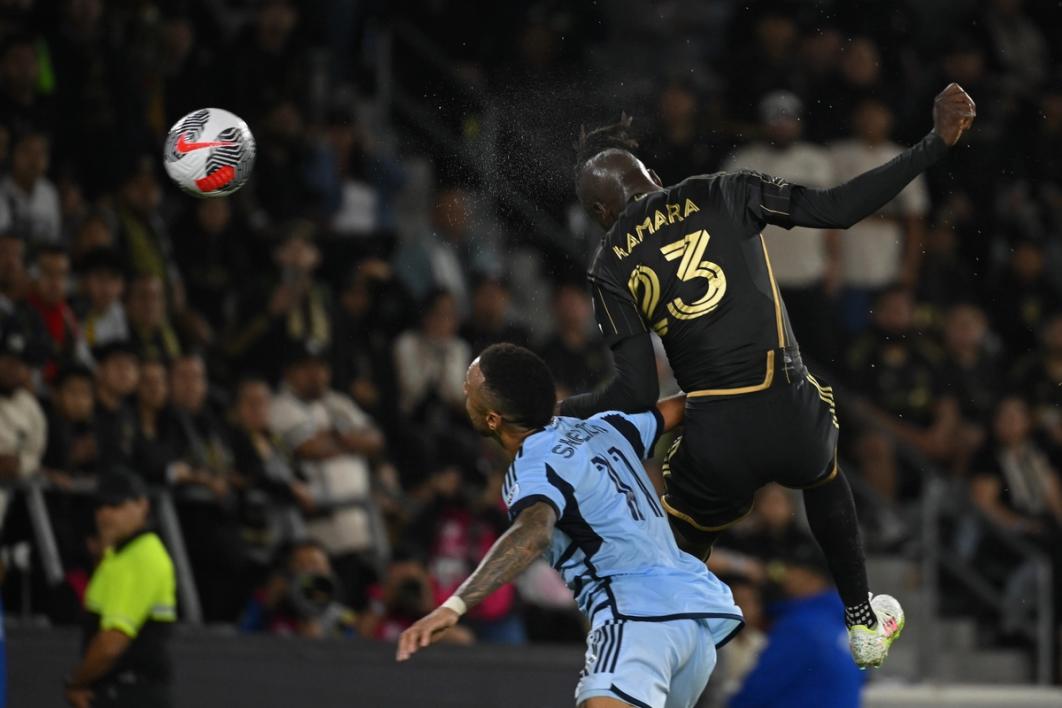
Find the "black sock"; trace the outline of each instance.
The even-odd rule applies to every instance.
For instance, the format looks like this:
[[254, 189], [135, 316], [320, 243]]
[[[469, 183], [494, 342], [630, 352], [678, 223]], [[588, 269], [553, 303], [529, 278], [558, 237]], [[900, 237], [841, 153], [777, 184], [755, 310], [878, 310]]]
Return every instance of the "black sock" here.
[[[846, 608], [846, 622], [873, 627], [876, 623], [868, 602], [869, 592], [861, 536], [852, 493], [844, 474], [839, 469], [837, 477], [824, 485], [804, 491], [805, 507], [809, 525], [826, 558], [839, 593]], [[849, 622], [849, 609], [859, 621]]]
[[845, 608], [845, 620], [846, 626], [850, 628], [856, 625], [864, 625], [871, 629], [875, 627], [877, 623], [876, 618], [871, 608], [869, 600], [865, 600], [857, 605]]

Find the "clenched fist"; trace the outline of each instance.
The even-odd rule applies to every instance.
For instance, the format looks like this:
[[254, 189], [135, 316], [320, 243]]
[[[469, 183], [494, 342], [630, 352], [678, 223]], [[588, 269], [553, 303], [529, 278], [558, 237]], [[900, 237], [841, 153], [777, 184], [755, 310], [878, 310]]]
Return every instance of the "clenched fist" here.
[[971, 126], [976, 115], [976, 106], [972, 98], [957, 83], [951, 83], [935, 98], [933, 110], [934, 126], [933, 131], [937, 134], [950, 146], [956, 144], [963, 132]]

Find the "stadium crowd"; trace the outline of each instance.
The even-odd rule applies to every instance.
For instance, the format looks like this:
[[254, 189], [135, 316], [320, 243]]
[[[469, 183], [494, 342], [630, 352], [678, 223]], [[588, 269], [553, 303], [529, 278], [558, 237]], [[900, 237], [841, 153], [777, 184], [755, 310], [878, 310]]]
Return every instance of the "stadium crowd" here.
[[[389, 639], [460, 584], [507, 523], [498, 493], [506, 462], [466, 423], [463, 374], [477, 351], [498, 340], [530, 345], [543, 355], [565, 396], [597, 387], [609, 377], [610, 357], [595, 329], [578, 257], [534, 238], [519, 214], [493, 208], [490, 183], [402, 118], [374, 113], [383, 93], [374, 48], [392, 21], [438, 45], [480, 100], [450, 101], [399, 55], [393, 77], [409, 92], [439, 103], [436, 119], [471, 147], [483, 145], [476, 127], [493, 106], [505, 113], [491, 176], [518, 186], [567, 228], [559, 240], [581, 245], [595, 236], [573, 207], [568, 146], [579, 123], [628, 111], [638, 115], [645, 157], [667, 183], [718, 169], [750, 168], [816, 187], [839, 183], [890, 158], [926, 131], [933, 94], [954, 80], [978, 101], [978, 120], [965, 142], [879, 214], [843, 233], [805, 229], [765, 234], [797, 335], [816, 372], [841, 385], [842, 456], [876, 502], [865, 509], [869, 544], [894, 551], [910, 540], [909, 514], [931, 465], [997, 524], [1058, 555], [1062, 523], [1062, 56], [1042, 30], [1062, 22], [1057, 6], [1016, 0], [949, 3], [652, 3], [621, 13], [617, 3], [497, 3], [490, 21], [507, 30], [485, 37], [472, 2], [298, 3], [285, 0], [104, 3], [100, 0], [0, 2], [0, 475], [6, 482], [43, 478], [67, 581], [61, 590], [42, 587], [39, 569], [6, 552], [8, 608], [30, 601], [58, 620], [70, 620], [99, 550], [83, 488], [109, 469], [126, 468], [173, 493], [206, 620], [305, 636], [357, 633]], [[230, 109], [248, 121], [259, 143], [252, 181], [233, 198], [197, 201], [179, 192], [161, 173], [161, 146], [172, 121], [203, 105]], [[455, 641], [581, 637], [559, 580], [544, 568], [485, 602]], [[771, 560], [803, 539], [786, 492], [770, 487], [757, 511], [721, 543], [717, 562], [752, 607]], [[28, 513], [16, 486], [4, 493], [3, 546], [12, 548], [31, 539]], [[588, 91], [585, 77], [607, 73], [610, 81]], [[652, 81], [619, 86], [627, 71]], [[556, 99], [582, 91], [586, 102]]]

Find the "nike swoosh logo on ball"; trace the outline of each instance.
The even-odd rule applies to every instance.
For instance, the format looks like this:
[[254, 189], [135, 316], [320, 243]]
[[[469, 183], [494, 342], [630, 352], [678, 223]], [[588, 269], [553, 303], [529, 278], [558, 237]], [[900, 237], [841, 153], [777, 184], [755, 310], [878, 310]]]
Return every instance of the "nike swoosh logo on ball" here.
[[210, 147], [227, 146], [235, 145], [236, 143], [232, 141], [220, 141], [188, 142], [185, 141], [185, 134], [182, 133], [175, 144], [175, 148], [178, 153], [185, 154], [197, 150]]

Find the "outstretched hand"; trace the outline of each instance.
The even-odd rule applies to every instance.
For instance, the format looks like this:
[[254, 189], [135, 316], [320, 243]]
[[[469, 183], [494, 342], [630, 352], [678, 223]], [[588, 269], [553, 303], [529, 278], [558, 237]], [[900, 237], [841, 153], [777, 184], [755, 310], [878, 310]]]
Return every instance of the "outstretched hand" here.
[[972, 98], [956, 83], [951, 83], [940, 93], [936, 96], [933, 107], [934, 131], [950, 146], [955, 145], [961, 136], [972, 124], [976, 116], [976, 106]]
[[404, 631], [400, 636], [396, 653], [396, 660], [400, 662], [407, 660], [417, 651], [430, 645], [442, 637], [444, 633], [458, 622], [459, 617], [457, 613], [446, 607], [439, 607]]

